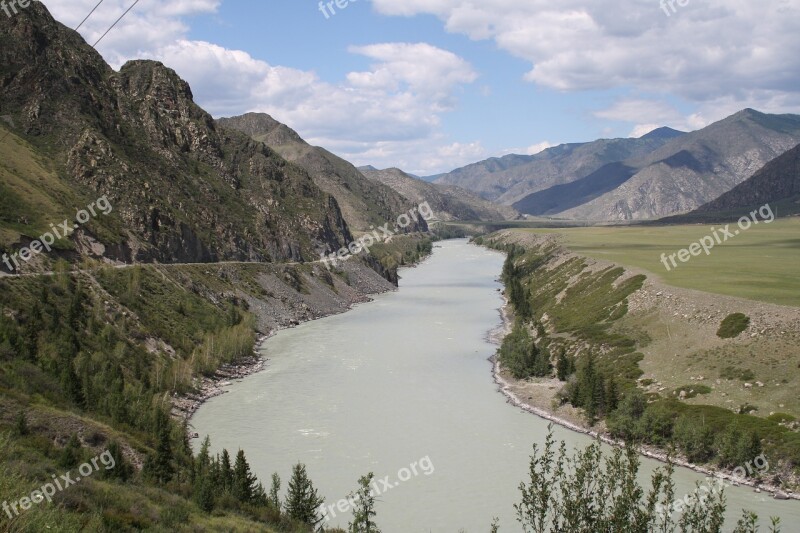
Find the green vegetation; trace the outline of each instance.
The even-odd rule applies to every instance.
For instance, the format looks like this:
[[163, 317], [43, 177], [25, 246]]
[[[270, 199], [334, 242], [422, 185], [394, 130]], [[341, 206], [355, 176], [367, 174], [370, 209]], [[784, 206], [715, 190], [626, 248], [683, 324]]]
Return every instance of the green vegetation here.
[[661, 261], [661, 253], [672, 254], [709, 234], [711, 225], [598, 227], [520, 230], [544, 234], [558, 234], [563, 236], [565, 245], [576, 253], [644, 270], [675, 286], [791, 306], [800, 306], [800, 279], [796, 274], [796, 265], [800, 263], [800, 243], [796, 238], [800, 225], [800, 218], [776, 219], [773, 223], [755, 225], [735, 238], [715, 247], [708, 256], [704, 254], [667, 271]]
[[[642, 374], [637, 364], [641, 357], [636, 351], [636, 341], [625, 336], [611, 331], [613, 324], [627, 313], [626, 297], [641, 286], [644, 276], [638, 276], [622, 279], [623, 269], [608, 269], [596, 272], [587, 271], [581, 260], [566, 261], [557, 268], [542, 268], [558, 253], [555, 247], [528, 250], [516, 244], [502, 245], [487, 239], [481, 241], [508, 252], [502, 275], [508, 297], [516, 317], [514, 329], [504, 340], [499, 352], [500, 363], [517, 379], [550, 376], [554, 367], [556, 376], [567, 383], [560, 395], [562, 401], [585, 409], [587, 418], [592, 424], [615, 409], [622, 391], [635, 386], [635, 380]], [[529, 329], [536, 331], [536, 342], [529, 334]], [[602, 352], [602, 356], [595, 356], [594, 351]]]
[[[482, 239], [483, 243], [505, 251], [508, 255], [503, 271], [506, 292], [515, 314], [515, 326], [498, 351], [501, 364], [517, 379], [554, 376], [566, 383], [556, 397], [582, 410], [590, 426], [604, 419], [609, 434], [629, 442], [645, 443], [666, 448], [673, 447], [693, 462], [712, 464], [723, 469], [743, 465], [764, 451], [775, 469], [796, 473], [800, 467], [800, 434], [784, 424], [784, 418], [760, 418], [748, 415], [757, 408], [745, 403], [738, 410], [684, 402], [714, 392], [710, 386], [700, 383], [676, 387], [666, 398], [656, 393], [645, 394], [640, 388], [655, 383], [649, 378], [637, 383], [641, 376], [639, 347], [652, 340], [646, 335], [629, 335], [629, 330], [616, 326], [627, 316], [627, 297], [642, 286], [644, 276], [629, 276], [620, 268], [589, 269], [581, 258], [562, 256], [554, 243], [526, 247], [497, 240], [490, 236]], [[719, 371], [722, 378], [751, 381], [756, 377], [752, 370], [730, 365]], [[545, 354], [548, 365], [539, 362], [540, 354]]]
[[696, 385], [685, 385], [676, 389], [673, 393], [675, 396], [686, 399], [695, 397], [698, 395], [704, 395], [712, 392], [712, 388], [706, 385], [698, 384]]
[[531, 377], [542, 377], [551, 374], [550, 356], [546, 353], [542, 353], [537, 347], [524, 325], [517, 323], [511, 333], [505, 338], [499, 351], [500, 363], [517, 379], [525, 379]]
[[375, 498], [374, 491], [370, 488], [375, 475], [371, 472], [358, 480], [359, 486], [358, 490], [350, 495], [350, 500], [355, 501], [354, 518], [349, 526], [349, 533], [382, 533], [373, 520], [376, 515], [375, 508]]
[[726, 317], [722, 322], [717, 332], [717, 336], [724, 339], [733, 338], [737, 337], [741, 333], [746, 330], [750, 323], [750, 318], [741, 313], [733, 313]]
[[[599, 443], [594, 443], [570, 456], [563, 441], [557, 447], [551, 432], [542, 447], [534, 445], [529, 468], [529, 480], [520, 484], [521, 500], [515, 506], [518, 521], [526, 533], [538, 533], [572, 531], [649, 533], [655, 531], [670, 533], [678, 531], [685, 533], [720, 533], [724, 528], [726, 506], [723, 490], [702, 490], [698, 482], [696, 491], [684, 500], [683, 495], [676, 495], [672, 478], [674, 470], [671, 462], [653, 474], [650, 488], [642, 487], [637, 479], [640, 463], [636, 450], [630, 445], [624, 450], [615, 447], [610, 456], [604, 456]], [[758, 516], [744, 510], [733, 533], [751, 533], [758, 530]], [[773, 519], [770, 532], [778, 533], [780, 524], [779, 519]], [[493, 532], [499, 528], [495, 521]]]
[[115, 458], [117, 467], [56, 495], [54, 503], [20, 515], [11, 522], [11, 531], [43, 531], [57, 524], [60, 531], [106, 531], [188, 527], [199, 530], [236, 531], [309, 531], [305, 516], [293, 515], [280, 503], [280, 479], [273, 477], [269, 495], [251, 472], [244, 451], [209, 457], [207, 441], [196, 458], [188, 446], [186, 427], [169, 417], [171, 395], [194, 391], [197, 376], [213, 374], [222, 364], [235, 363], [252, 354], [255, 338], [255, 318], [249, 311], [248, 299], [265, 296], [257, 277], [270, 274], [279, 279], [288, 274], [293, 284], [302, 285], [301, 266], [259, 265], [139, 266], [121, 269], [105, 268], [72, 273], [63, 261], [52, 276], [0, 278], [0, 456], [0, 501], [15, 501], [43, 483], [52, 473], [63, 472], [106, 450]]
[[793, 422], [797, 420], [797, 418], [793, 416], [786, 413], [782, 413], [778, 412], [779, 413], [774, 413], [768, 416], [767, 419], [778, 423], [786, 423]]
[[375, 257], [378, 258], [383, 267], [389, 270], [393, 270], [403, 266], [415, 264], [432, 252], [434, 241], [430, 238], [425, 236], [405, 235], [397, 235], [388, 240], [374, 245], [370, 247], [370, 254]]
[[752, 381], [755, 379], [755, 375], [752, 370], [748, 369], [744, 369], [732, 366], [725, 366], [720, 372], [720, 376], [722, 379], [746, 381]]

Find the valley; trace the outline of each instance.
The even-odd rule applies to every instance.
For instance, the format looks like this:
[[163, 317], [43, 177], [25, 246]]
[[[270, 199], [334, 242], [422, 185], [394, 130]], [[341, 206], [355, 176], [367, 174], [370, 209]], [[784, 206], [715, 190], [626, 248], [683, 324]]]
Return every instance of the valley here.
[[[443, 531], [536, 531], [738, 533], [793, 531], [800, 518], [800, 129], [791, 53], [799, 12], [788, 2], [770, 28], [745, 5], [686, 5], [669, 17], [641, 5], [603, 9], [582, 0], [570, 8], [452, 2], [399, 4], [370, 0], [309, 20], [301, 3], [254, 4], [244, 13], [227, 0], [166, 5], [108, 0], [77, 8], [61, 0], [44, 0], [0, 17], [0, 531], [376, 533]], [[665, 61], [639, 55], [656, 44], [691, 42], [709, 34], [721, 39]]]

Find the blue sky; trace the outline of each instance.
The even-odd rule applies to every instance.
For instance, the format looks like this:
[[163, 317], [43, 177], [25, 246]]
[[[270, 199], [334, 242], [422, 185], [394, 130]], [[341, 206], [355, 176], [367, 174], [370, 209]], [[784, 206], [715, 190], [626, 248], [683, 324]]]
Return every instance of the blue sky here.
[[[191, 84], [197, 102], [217, 118], [252, 111], [266, 112], [295, 129], [310, 142], [325, 147], [355, 163], [399, 167], [418, 174], [434, 174], [491, 156], [509, 153], [533, 153], [549, 145], [608, 137], [638, 136], [661, 124], [685, 130], [697, 129], [748, 106], [768, 112], [798, 112], [800, 101], [800, 0], [771, 0], [769, 11], [749, 0], [619, 0], [526, 0], [357, 0], [325, 18], [316, 0], [143, 0], [103, 41], [98, 49], [116, 69], [133, 57], [162, 60]], [[80, 31], [88, 41], [98, 37], [133, 0], [105, 0]], [[55, 18], [74, 27], [98, 0], [45, 0]]]

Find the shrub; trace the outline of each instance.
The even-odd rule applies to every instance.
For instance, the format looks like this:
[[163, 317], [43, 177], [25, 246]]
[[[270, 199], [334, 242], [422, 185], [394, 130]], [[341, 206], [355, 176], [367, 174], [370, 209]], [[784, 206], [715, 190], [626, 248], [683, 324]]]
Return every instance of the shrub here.
[[674, 395], [680, 397], [681, 393], [685, 393], [683, 397], [687, 399], [696, 397], [698, 395], [703, 394], [709, 394], [712, 390], [709, 386], [705, 385], [698, 384], [696, 385], [685, 385], [677, 389], [673, 393]]
[[772, 414], [767, 417], [767, 420], [773, 421], [779, 423], [784, 423], [796, 421], [796, 417], [786, 413], [778, 412]]
[[747, 329], [750, 323], [750, 318], [741, 313], [734, 313], [727, 316], [722, 322], [717, 332], [717, 336], [721, 338], [734, 338]]

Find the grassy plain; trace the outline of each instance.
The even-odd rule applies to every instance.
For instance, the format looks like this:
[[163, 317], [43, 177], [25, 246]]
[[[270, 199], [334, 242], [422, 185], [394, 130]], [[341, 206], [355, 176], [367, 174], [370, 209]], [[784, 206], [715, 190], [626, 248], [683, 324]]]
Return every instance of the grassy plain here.
[[[551, 229], [537, 228], [518, 230], [537, 233], [557, 233], [565, 236], [564, 245], [579, 254], [643, 270], [670, 285], [782, 305], [800, 307], [800, 278], [797, 274], [800, 263], [800, 218], [777, 219], [769, 224], [761, 223], [714, 247], [708, 257], [703, 253], [685, 263], [677, 262], [678, 266], [668, 271], [661, 262], [661, 254], [671, 255], [710, 234], [712, 227], [720, 228], [725, 225], [709, 225], [597, 227]], [[738, 228], [735, 224], [731, 224], [731, 231]]]

